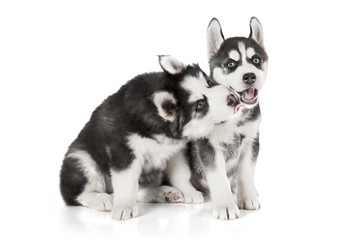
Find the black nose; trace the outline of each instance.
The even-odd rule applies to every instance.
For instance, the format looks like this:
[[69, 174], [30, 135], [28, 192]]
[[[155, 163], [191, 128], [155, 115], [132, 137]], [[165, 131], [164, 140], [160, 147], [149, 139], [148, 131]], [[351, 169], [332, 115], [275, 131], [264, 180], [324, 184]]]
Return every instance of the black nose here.
[[227, 105], [230, 106], [235, 106], [239, 104], [239, 100], [232, 94], [230, 94], [227, 99]]
[[243, 81], [247, 84], [253, 84], [256, 80], [256, 75], [253, 73], [247, 73], [243, 75]]

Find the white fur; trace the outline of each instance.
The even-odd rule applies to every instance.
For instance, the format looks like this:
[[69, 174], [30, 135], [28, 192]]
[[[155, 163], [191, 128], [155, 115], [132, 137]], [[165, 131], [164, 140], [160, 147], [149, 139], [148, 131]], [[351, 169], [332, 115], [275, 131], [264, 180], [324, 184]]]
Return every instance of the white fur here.
[[[241, 80], [240, 76], [234, 76], [234, 74], [230, 75], [230, 74], [225, 75], [223, 68], [219, 67], [215, 67], [213, 70], [213, 77], [215, 81], [225, 86], [230, 87], [232, 83], [236, 81], [240, 82]], [[235, 88], [233, 87], [235, 90], [240, 92], [239, 89], [240, 87]], [[236, 85], [239, 85], [239, 87], [241, 83], [240, 83]]]
[[84, 206], [101, 211], [107, 211], [111, 210], [112, 206], [112, 200], [111, 196], [105, 193], [106, 188], [104, 175], [101, 172], [96, 163], [89, 153], [83, 150], [77, 150], [68, 154], [66, 157], [79, 159], [79, 166], [88, 180], [85, 186], [83, 191], [75, 200]]
[[203, 137], [204, 137], [209, 134], [214, 125], [212, 122], [204, 122], [200, 119], [194, 119], [184, 126], [183, 132], [183, 136], [188, 138], [191, 139], [197, 139]]
[[185, 145], [185, 141], [181, 140], [175, 140], [162, 135], [154, 135], [152, 139], [143, 137], [137, 134], [131, 134], [128, 138], [128, 145], [133, 151], [135, 158], [132, 164], [128, 169], [121, 171], [111, 171], [113, 187], [114, 189], [114, 198], [113, 211], [112, 215], [114, 219], [122, 220], [137, 216], [137, 209], [135, 205], [137, 198], [146, 199], [143, 195], [137, 193], [138, 185], [138, 179], [143, 168], [149, 168], [153, 167], [157, 168], [164, 169], [166, 165], [166, 161], [174, 154], [182, 149]]
[[191, 175], [191, 171], [188, 163], [182, 151], [180, 151], [172, 157], [168, 163], [167, 170], [169, 178], [171, 185], [175, 187], [180, 190], [184, 198], [184, 203], [203, 203], [204, 199], [202, 193], [198, 191], [194, 188], [190, 182]]
[[163, 107], [162, 106], [163, 102], [167, 101], [171, 101], [174, 105], [176, 104], [176, 100], [172, 93], [164, 91], [158, 91], [153, 94], [153, 101], [158, 111], [158, 114], [163, 118], [166, 120], [173, 122], [174, 121], [176, 116], [174, 115], [170, 115], [164, 111]]
[[140, 175], [141, 171], [141, 167], [140, 162], [134, 159], [132, 164], [127, 170], [117, 171], [111, 170], [111, 175], [114, 192], [113, 205], [112, 214], [112, 218], [118, 220], [125, 220], [131, 218], [136, 217], [138, 212], [136, 205], [137, 194], [138, 184], [138, 179]]
[[231, 187], [225, 169], [225, 161], [222, 153], [220, 149], [215, 148], [215, 167], [210, 169], [206, 171], [206, 177], [210, 190], [211, 197], [213, 205], [213, 211], [214, 217], [225, 220], [238, 218], [240, 216], [240, 212], [235, 202], [231, 191]]
[[158, 203], [185, 203], [182, 193], [177, 189], [173, 187], [162, 185], [164, 186], [142, 188], [138, 190], [138, 194], [137, 199], [138, 202], [151, 203], [155, 202]]
[[250, 37], [256, 41], [260, 46], [264, 47], [264, 42], [263, 44], [264, 38], [263, 29], [261, 24], [259, 20], [257, 18], [253, 17], [252, 17], [250, 21], [251, 35]]
[[[260, 118], [255, 121], [245, 122], [242, 126], [237, 126], [238, 121], [243, 120], [242, 114], [237, 114], [236, 119], [230, 120], [223, 124], [219, 125], [215, 125], [209, 136], [210, 142], [214, 145], [218, 152], [221, 148], [221, 143], [232, 143], [234, 134], [240, 134], [245, 136], [242, 140], [240, 155], [228, 160], [225, 165], [217, 157], [216, 162], [221, 164], [217, 165], [213, 173], [207, 176], [208, 184], [210, 189], [220, 189], [220, 185], [216, 188], [216, 184], [225, 184], [226, 188], [228, 203], [231, 207], [228, 185], [224, 179], [224, 173], [220, 173], [233, 167], [238, 163], [237, 179], [234, 178], [230, 179], [232, 186], [236, 185], [235, 191], [238, 201], [238, 207], [248, 209], [258, 209], [260, 206], [257, 192], [254, 185], [254, 171], [256, 163], [252, 159], [252, 145], [253, 139], [257, 137], [260, 122]], [[252, 58], [256, 53], [254, 48], [250, 47], [246, 49], [245, 44], [240, 41], [238, 45], [238, 50], [242, 59], [242, 64], [234, 71], [228, 74], [226, 69], [219, 66], [213, 69], [213, 79], [218, 83], [231, 88], [240, 93], [250, 87], [242, 81], [243, 75], [250, 72], [256, 74], [256, 83], [251, 87], [261, 90], [267, 75], [267, 61], [263, 62], [262, 70], [255, 67], [252, 63], [248, 63], [246, 58]], [[259, 21], [253, 17], [250, 22], [251, 33], [250, 37], [263, 47], [263, 30]], [[214, 207], [215, 217], [225, 217], [225, 213], [224, 208], [218, 208], [218, 203]], [[217, 199], [221, 198], [220, 190], [216, 195], [214, 190], [211, 197]], [[218, 36], [221, 32], [220, 24], [217, 21], [218, 28], [212, 28], [213, 31], [218, 30]], [[234, 50], [228, 53], [228, 58], [235, 58]], [[208, 36], [209, 48], [211, 43]], [[208, 55], [210, 60], [213, 55]], [[210, 53], [213, 49], [207, 49]], [[222, 200], [215, 200], [219, 203]]]
[[251, 59], [255, 54], [256, 53], [254, 49], [251, 47], [250, 47], [246, 49], [246, 56]]
[[100, 192], [92, 192], [86, 190], [86, 189], [77, 197], [77, 201], [84, 206], [93, 209], [100, 211], [111, 211], [113, 204], [112, 200], [112, 196], [106, 193]]
[[70, 153], [65, 157], [71, 158], [75, 158], [79, 160], [80, 167], [84, 173], [89, 182], [86, 187], [89, 191], [94, 191], [103, 192], [105, 189], [105, 181], [103, 175], [97, 165], [95, 161], [87, 151], [81, 150], [77, 150], [75, 151]]
[[237, 195], [238, 207], [242, 208], [255, 210], [260, 208], [258, 196], [254, 183], [254, 174], [256, 163], [252, 159], [252, 139], [256, 137], [259, 127], [261, 119], [259, 118], [258, 120], [251, 122], [247, 123], [245, 127], [241, 128], [242, 132], [246, 138], [242, 140], [241, 151], [241, 156], [239, 161], [238, 170], [237, 177], [238, 175]]
[[[128, 141], [130, 148], [134, 149], [134, 154], [140, 162], [143, 167], [148, 167], [165, 168], [166, 161], [177, 152], [181, 150], [181, 149], [185, 147], [185, 140], [176, 140], [167, 137], [163, 135], [156, 135], [152, 137], [155, 139], [146, 138], [141, 136], [137, 134], [133, 134], [128, 137]], [[144, 164], [145, 158], [147, 161], [145, 166]]]
[[200, 99], [204, 99], [204, 95], [208, 98], [209, 109], [205, 116], [201, 118], [197, 118], [196, 114], [191, 121], [184, 126], [183, 132], [183, 136], [188, 137], [195, 138], [199, 138], [207, 136], [213, 128], [214, 124], [222, 122], [228, 120], [234, 116], [234, 107], [227, 106], [227, 99], [230, 94], [236, 95], [236, 93], [230, 89], [226, 87], [219, 85], [209, 88], [201, 81], [206, 81], [203, 77], [197, 78], [192, 77], [188, 77], [182, 82], [182, 87], [190, 93], [189, 102], [193, 103]]
[[206, 80], [203, 76], [192, 77], [194, 76], [187, 76], [183, 81], [180, 86], [189, 92], [190, 92], [190, 95], [188, 101], [190, 103], [192, 103], [198, 100], [203, 98], [204, 92], [206, 96], [207, 91], [208, 93], [207, 88], [208, 90]]
[[164, 56], [159, 56], [159, 61], [160, 65], [163, 69], [165, 71], [171, 74], [176, 74], [181, 72], [186, 66], [187, 65], [183, 63], [177, 59], [172, 56], [168, 55], [162, 55]]
[[[233, 88], [236, 92], [241, 92], [245, 90], [250, 86], [242, 81], [243, 75], [250, 72], [254, 73], [256, 76], [256, 81], [253, 86], [253, 87], [257, 89], [261, 89], [265, 81], [267, 73], [267, 62], [264, 62], [264, 70], [258, 69], [252, 64], [247, 62], [246, 57], [252, 58], [255, 53], [254, 49], [250, 48], [246, 49], [244, 43], [240, 42], [238, 46], [238, 49], [242, 58], [242, 65], [240, 66], [234, 71], [230, 73], [225, 73], [221, 67], [215, 67], [213, 71], [213, 77], [216, 82], [225, 86]], [[230, 59], [230, 54], [229, 57]]]
[[[225, 151], [227, 149], [224, 149], [222, 144], [233, 144], [234, 136], [234, 134], [238, 134], [236, 135], [242, 134], [237, 126], [240, 117], [242, 112], [240, 111], [236, 116], [236, 117], [222, 124], [218, 125], [216, 125], [209, 135], [209, 140], [210, 138], [213, 145], [214, 143], [215, 148], [221, 151]], [[240, 156], [240, 151], [238, 151], [237, 155], [235, 155], [232, 159], [228, 159], [225, 165], [225, 169], [227, 173], [229, 171], [232, 169], [236, 168], [238, 165], [238, 160]], [[233, 174], [229, 179], [231, 186], [232, 192], [236, 191], [236, 180], [237, 174]]]
[[246, 57], [247, 57], [245, 44], [243, 42], [239, 42], [238, 47], [238, 49], [241, 54], [243, 65], [246, 63]]
[[[227, 193], [216, 193], [216, 189], [211, 196], [213, 198], [222, 198], [222, 196], [228, 196], [226, 201], [230, 204], [230, 195], [231, 191], [235, 193], [237, 198], [237, 204], [240, 208], [247, 209], [251, 209], [255, 210], [260, 208], [258, 196], [254, 183], [254, 172], [256, 163], [251, 159], [252, 155], [252, 149], [251, 140], [256, 137], [261, 119], [261, 118], [251, 122], [248, 122], [244, 125], [240, 127], [237, 126], [238, 121], [242, 118], [242, 114], [240, 112], [236, 117], [220, 125], [215, 125], [208, 137], [215, 148], [216, 152], [216, 170], [214, 170], [213, 177], [216, 184], [225, 184], [227, 187], [228, 183], [224, 179], [224, 172], [222, 172], [238, 166], [238, 171], [236, 175], [233, 175], [231, 179], [225, 179], [230, 182], [231, 189], [232, 190], [226, 189]], [[223, 148], [222, 148], [221, 143], [231, 144], [233, 140], [234, 134], [240, 134], [246, 137], [242, 141], [240, 152], [241, 156], [237, 155], [233, 158], [224, 163], [221, 156]], [[220, 210], [217, 208], [215, 203], [214, 208], [215, 217], [225, 216], [221, 212], [225, 213], [224, 209]], [[209, 177], [207, 176], [207, 182], [204, 187], [215, 188], [210, 186]], [[217, 178], [219, 182], [216, 182]]]
[[221, 45], [224, 40], [221, 34], [221, 27], [219, 22], [215, 19], [213, 19], [210, 24], [207, 30], [208, 56], [208, 58], [211, 58], [219, 49]]
[[239, 208], [255, 210], [260, 208], [258, 196], [254, 183], [254, 172], [256, 163], [251, 160], [251, 154], [251, 150], [246, 147], [242, 147], [242, 152], [243, 154], [240, 159], [238, 167], [238, 178], [237, 199]]
[[237, 61], [241, 60], [240, 59], [240, 55], [238, 51], [234, 50], [233, 50], [229, 53], [229, 57], [234, 60]]

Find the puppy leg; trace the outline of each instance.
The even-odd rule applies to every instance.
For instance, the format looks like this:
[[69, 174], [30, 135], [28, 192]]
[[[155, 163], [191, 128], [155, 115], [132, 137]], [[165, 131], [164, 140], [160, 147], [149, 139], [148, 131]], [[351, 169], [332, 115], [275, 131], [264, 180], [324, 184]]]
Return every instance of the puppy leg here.
[[113, 201], [112, 218], [118, 220], [124, 220], [132, 218], [137, 216], [138, 212], [136, 205], [137, 192], [138, 188], [138, 181], [141, 171], [141, 165], [139, 159], [135, 158], [132, 163], [127, 169], [121, 170], [115, 169], [111, 169], [111, 176], [113, 188]]
[[204, 202], [204, 199], [202, 193], [196, 190], [192, 185], [190, 181], [191, 175], [191, 171], [188, 162], [185, 157], [183, 151], [179, 151], [178, 153], [169, 160], [167, 167], [169, 180], [172, 186], [180, 190], [184, 198], [184, 203], [193, 203], [195, 204]]
[[241, 154], [238, 167], [237, 195], [237, 199], [239, 208], [241, 209], [256, 210], [260, 208], [259, 197], [258, 199], [258, 194], [254, 185], [254, 174], [256, 163], [257, 156], [259, 151], [259, 143], [258, 136], [249, 139], [244, 139], [242, 145]]
[[225, 166], [225, 161], [222, 152], [219, 150], [215, 150], [214, 159], [212, 163], [208, 160], [207, 164], [204, 164], [206, 177], [209, 186], [211, 198], [213, 203], [213, 213], [215, 218], [226, 220], [235, 219], [240, 216], [240, 212], [235, 202], [231, 189], [230, 183], [227, 177]]
[[65, 157], [61, 171], [60, 179], [61, 191], [65, 201], [69, 205], [80, 205], [101, 211], [110, 211], [112, 207], [112, 197], [106, 193], [106, 188], [105, 177], [90, 154], [87, 151], [71, 149]]
[[173, 187], [162, 185], [164, 186], [154, 187], [148, 187], [139, 189], [137, 197], [137, 201], [139, 202], [152, 203], [184, 203], [184, 199], [181, 192], [177, 189]]

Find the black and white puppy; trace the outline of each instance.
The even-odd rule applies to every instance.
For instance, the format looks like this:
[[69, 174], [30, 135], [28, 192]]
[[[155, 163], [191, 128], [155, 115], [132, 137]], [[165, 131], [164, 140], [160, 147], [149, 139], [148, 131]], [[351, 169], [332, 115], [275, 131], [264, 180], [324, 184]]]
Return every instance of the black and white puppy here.
[[[233, 37], [225, 40], [218, 20], [214, 18], [209, 24], [207, 32], [209, 65], [211, 73], [210, 78], [217, 83], [228, 87], [236, 91], [241, 97], [241, 101], [245, 106], [235, 117], [221, 124], [216, 125], [207, 138], [192, 142], [190, 148], [191, 167], [196, 179], [200, 180], [201, 186], [209, 189], [213, 205], [214, 217], [222, 219], [233, 219], [239, 217], [239, 209], [259, 209], [260, 205], [257, 192], [254, 185], [254, 170], [259, 150], [259, 126], [261, 117], [258, 99], [259, 91], [263, 85], [267, 74], [267, 67], [268, 57], [264, 49], [263, 40], [263, 30], [259, 21], [254, 16], [250, 21], [250, 37]], [[233, 193], [234, 193], [238, 202], [234, 201]]]
[[[68, 149], [60, 172], [60, 188], [64, 201], [69, 205], [80, 205], [99, 210], [106, 211], [112, 210], [112, 218], [117, 219], [127, 219], [137, 216], [136, 201], [158, 201], [161, 196], [168, 201], [173, 195], [165, 195], [171, 191], [176, 194], [177, 190], [171, 187], [159, 187], [162, 183], [168, 160], [174, 156], [185, 147], [187, 141], [207, 136], [215, 125], [233, 117], [239, 108], [239, 100], [237, 93], [227, 87], [219, 85], [210, 87], [208, 78], [198, 65], [186, 65], [171, 56], [159, 56], [159, 63], [165, 72], [151, 73], [139, 75], [122, 86], [119, 91], [107, 98], [92, 114], [91, 118]], [[170, 169], [169, 174], [176, 173], [178, 169]], [[171, 167], [177, 167], [177, 163], [171, 163]], [[197, 193], [187, 192], [191, 195]]]

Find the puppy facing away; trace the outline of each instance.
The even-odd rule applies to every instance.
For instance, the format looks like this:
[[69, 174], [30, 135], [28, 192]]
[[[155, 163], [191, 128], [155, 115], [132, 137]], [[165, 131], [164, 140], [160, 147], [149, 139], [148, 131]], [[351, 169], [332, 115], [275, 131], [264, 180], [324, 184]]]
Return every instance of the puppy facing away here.
[[[164, 72], [148, 73], [137, 76], [125, 84], [115, 93], [103, 101], [93, 112], [90, 119], [70, 146], [64, 158], [60, 174], [60, 190], [65, 203], [69, 205], [80, 205], [103, 211], [112, 211], [112, 218], [120, 220], [128, 219], [137, 216], [138, 212], [135, 201], [177, 201], [181, 195], [176, 188], [165, 186], [160, 186], [164, 178], [177, 179], [170, 175], [181, 171], [182, 162], [178, 170], [175, 155], [183, 150], [187, 141], [206, 137], [211, 131], [215, 125], [232, 118], [238, 112], [240, 104], [238, 94], [233, 90], [224, 86], [211, 84], [208, 78], [198, 65], [187, 65], [170, 56], [159, 56], [159, 62]], [[183, 190], [188, 198], [194, 197], [202, 198], [195, 189], [185, 184]], [[166, 171], [167, 165], [171, 165], [171, 171]], [[168, 164], [171, 159], [172, 163]]]
[[236, 117], [215, 126], [209, 135], [205, 138], [193, 141], [189, 145], [189, 157], [195, 185], [209, 190], [213, 205], [213, 213], [216, 218], [225, 219], [233, 219], [239, 217], [239, 209], [255, 210], [260, 208], [258, 194], [254, 185], [254, 171], [259, 151], [259, 126], [261, 118], [259, 102], [259, 92], [263, 85], [267, 74], [268, 57], [264, 49], [262, 25], [254, 16], [250, 21], [250, 37], [234, 37], [225, 39], [218, 19], [212, 19], [207, 29], [208, 55], [210, 70], [210, 79], [218, 84], [231, 88], [241, 96], [241, 102], [246, 106], [234, 116]]

